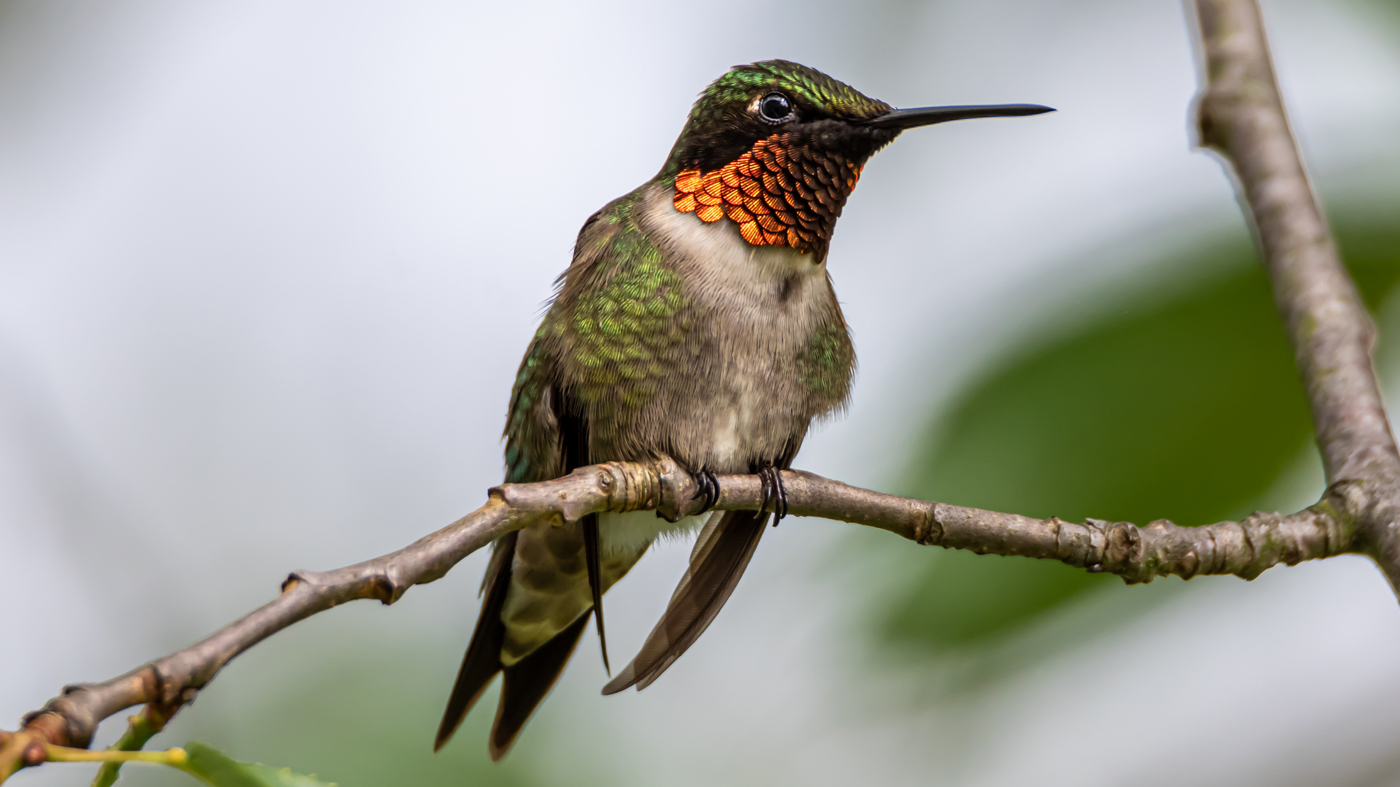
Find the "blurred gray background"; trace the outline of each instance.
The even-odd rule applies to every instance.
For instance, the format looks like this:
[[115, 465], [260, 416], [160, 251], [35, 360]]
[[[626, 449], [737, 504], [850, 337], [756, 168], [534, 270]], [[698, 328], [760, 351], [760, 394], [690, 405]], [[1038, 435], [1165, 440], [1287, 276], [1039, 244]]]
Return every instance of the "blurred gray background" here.
[[[1189, 119], [1196, 60], [1180, 3], [1099, 1], [629, 4], [0, 2], [0, 565], [6, 625], [0, 640], [0, 718], [8, 728], [68, 682], [103, 679], [186, 644], [272, 596], [289, 569], [327, 569], [392, 550], [476, 507], [501, 474], [499, 435], [512, 374], [584, 218], [658, 169], [697, 92], [732, 64], [779, 56], [804, 62], [895, 104], [1041, 102], [1061, 110], [1038, 119], [966, 122], [910, 133], [871, 162], [836, 234], [829, 263], [862, 361], [851, 412], [809, 438], [797, 466], [859, 485], [1030, 514], [1200, 523], [1311, 503], [1323, 486], [1295, 373], [1227, 178], [1213, 157], [1191, 151]], [[1134, 587], [1049, 564], [923, 549], [881, 533], [817, 520], [789, 520], [768, 537], [728, 608], [697, 646], [649, 691], [607, 698], [593, 633], [505, 764], [485, 760], [491, 696], [441, 755], [431, 754], [431, 738], [475, 618], [483, 554], [388, 609], [362, 601], [294, 627], [234, 662], [153, 746], [203, 739], [237, 757], [319, 774], [342, 784], [1400, 785], [1400, 608], [1377, 570], [1358, 557], [1271, 571], [1251, 585], [1228, 577]], [[1400, 362], [1400, 6], [1373, 1], [1266, 0], [1266, 20], [1297, 133], [1348, 260], [1383, 329], [1378, 361], [1395, 406]], [[666, 544], [608, 597], [615, 657], [628, 658], [663, 609], [689, 548]], [[91, 769], [58, 765], [19, 775], [16, 785], [86, 784]], [[176, 784], [186, 777], [130, 766], [124, 784]], [[120, 716], [102, 729], [101, 745], [120, 733]]]

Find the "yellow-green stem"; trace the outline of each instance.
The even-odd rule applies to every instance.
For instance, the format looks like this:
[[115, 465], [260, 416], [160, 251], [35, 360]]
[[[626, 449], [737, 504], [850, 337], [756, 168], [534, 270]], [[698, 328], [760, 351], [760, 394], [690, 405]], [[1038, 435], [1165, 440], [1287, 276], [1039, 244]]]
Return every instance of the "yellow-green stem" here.
[[[160, 732], [173, 714], [163, 707], [148, 705], [140, 712], [128, 717], [128, 727], [119, 740], [107, 749], [111, 751], [137, 751], [142, 749], [149, 739]], [[122, 762], [110, 761], [102, 764], [90, 787], [112, 787], [118, 779]]]
[[155, 752], [103, 750], [97, 751], [49, 745], [46, 749], [46, 759], [50, 762], [91, 762], [112, 763], [143, 762], [181, 767], [187, 762], [187, 755], [184, 749], [178, 748]]

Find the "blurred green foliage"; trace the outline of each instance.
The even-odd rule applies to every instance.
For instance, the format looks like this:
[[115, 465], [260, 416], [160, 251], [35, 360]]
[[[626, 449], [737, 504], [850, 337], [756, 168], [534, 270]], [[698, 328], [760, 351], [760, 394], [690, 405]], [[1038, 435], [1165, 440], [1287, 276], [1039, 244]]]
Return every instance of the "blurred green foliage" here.
[[[1236, 236], [1173, 253], [1161, 265], [1205, 272], [1194, 285], [1125, 296], [1123, 305], [1086, 325], [1035, 346], [1018, 348], [996, 363], [937, 415], [912, 461], [901, 491], [912, 496], [1005, 511], [1080, 520], [1090, 517], [1145, 523], [1161, 517], [1192, 526], [1243, 516], [1298, 458], [1311, 440], [1307, 405], [1263, 271], [1247, 238]], [[1093, 590], [1129, 591], [1117, 577], [1089, 574], [1058, 563], [948, 551], [914, 568], [881, 602], [880, 640], [917, 652], [946, 653], [986, 644]], [[1336, 227], [1344, 256], [1372, 310], [1400, 278], [1400, 226], [1375, 221]]]
[[199, 742], [192, 742], [185, 747], [188, 759], [184, 769], [212, 787], [337, 787], [332, 783], [323, 782], [314, 777], [294, 773], [286, 768], [273, 768], [263, 765], [238, 762], [217, 749]]

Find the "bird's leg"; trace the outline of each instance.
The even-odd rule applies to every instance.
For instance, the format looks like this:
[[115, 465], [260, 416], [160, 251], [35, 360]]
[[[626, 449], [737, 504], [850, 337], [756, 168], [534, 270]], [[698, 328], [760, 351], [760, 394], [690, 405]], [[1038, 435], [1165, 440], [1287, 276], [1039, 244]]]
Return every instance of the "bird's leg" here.
[[703, 504], [701, 508], [695, 515], [706, 513], [719, 501], [719, 486], [715, 474], [707, 468], [701, 467], [698, 471], [692, 474], [697, 482], [697, 489], [693, 497], [703, 499]]
[[772, 504], [772, 511], [775, 515], [773, 524], [774, 528], [788, 514], [788, 503], [785, 489], [779, 468], [772, 464], [764, 464], [757, 469], [757, 473], [760, 477], [763, 485], [763, 496], [760, 513], [768, 511], [770, 500]]

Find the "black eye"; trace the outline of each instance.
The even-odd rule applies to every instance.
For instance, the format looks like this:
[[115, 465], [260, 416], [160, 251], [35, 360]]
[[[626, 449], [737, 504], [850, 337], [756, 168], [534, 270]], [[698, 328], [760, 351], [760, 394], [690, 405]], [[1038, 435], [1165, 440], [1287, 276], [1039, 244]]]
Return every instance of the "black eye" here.
[[773, 123], [779, 123], [789, 120], [793, 117], [793, 107], [788, 97], [781, 93], [775, 92], [767, 95], [760, 99], [758, 106], [759, 113], [764, 120]]

